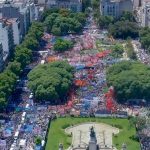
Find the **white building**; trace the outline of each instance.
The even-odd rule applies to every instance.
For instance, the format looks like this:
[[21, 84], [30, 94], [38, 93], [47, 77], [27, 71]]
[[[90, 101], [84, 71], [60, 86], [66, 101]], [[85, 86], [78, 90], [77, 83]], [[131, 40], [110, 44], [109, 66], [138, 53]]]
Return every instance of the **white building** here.
[[8, 39], [9, 41], [8, 35], [9, 27], [8, 26], [4, 26], [6, 25], [2, 22], [0, 22], [0, 43], [2, 43], [3, 51], [7, 53], [9, 53], [9, 44]]
[[11, 54], [14, 47], [14, 39], [13, 30], [13, 26], [12, 22], [6, 19], [0, 19], [0, 43], [2, 43], [3, 53], [3, 57], [4, 61], [6, 60], [9, 55], [10, 54]]
[[136, 21], [138, 22], [139, 26], [145, 27], [148, 26], [150, 27], [150, 0], [133, 0], [138, 2], [134, 3], [134, 10]]
[[12, 23], [13, 34], [14, 42], [15, 45], [19, 45], [21, 40], [20, 31], [21, 33], [20, 28], [20, 24], [19, 19], [15, 18], [11, 18], [13, 19], [8, 19], [8, 21]]
[[150, 0], [144, 0], [142, 4], [142, 14], [141, 15], [142, 19], [141, 26], [146, 27], [144, 26], [149, 26], [150, 28]]

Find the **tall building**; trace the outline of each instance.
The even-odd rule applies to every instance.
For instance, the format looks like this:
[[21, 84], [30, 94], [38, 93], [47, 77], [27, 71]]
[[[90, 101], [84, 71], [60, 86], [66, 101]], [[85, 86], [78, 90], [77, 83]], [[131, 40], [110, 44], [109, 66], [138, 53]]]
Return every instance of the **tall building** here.
[[[138, 0], [137, 0], [137, 2], [133, 4], [135, 4], [134, 6], [134, 10], [136, 21], [138, 22], [139, 26], [145, 27], [148, 26], [150, 27], [150, 0]], [[136, 1], [136, 0], [133, 0], [135, 1]], [[137, 5], [138, 4], [140, 5]]]
[[3, 58], [5, 61], [11, 52], [12, 54], [12, 51], [14, 47], [14, 42], [13, 31], [12, 22], [11, 22], [6, 19], [0, 19], [0, 43], [2, 43], [3, 53]]
[[2, 43], [0, 43], [0, 70], [1, 72], [4, 66], [3, 54], [3, 50]]
[[141, 26], [146, 27], [144, 26], [149, 26], [150, 28], [150, 0], [144, 0], [142, 4], [142, 14], [141, 15], [142, 19]]
[[2, 12], [2, 17], [5, 18], [10, 18], [8, 19], [13, 18], [18, 18], [20, 22], [21, 34], [20, 32], [20, 35], [22, 39], [27, 32], [30, 22], [30, 17], [29, 10], [27, 8], [23, 8], [23, 6], [14, 6], [11, 4], [4, 4], [0, 9], [1, 14]]
[[7, 19], [8, 21], [12, 23], [13, 36], [14, 42], [15, 45], [19, 45], [21, 40], [20, 32], [21, 34], [20, 26], [20, 22], [18, 18], [13, 18], [11, 19]]
[[27, 32], [30, 25], [32, 21], [37, 20], [38, 20], [38, 13], [39, 7], [34, 4], [34, 2], [26, 0], [0, 0], [0, 17], [9, 19], [16, 18], [18, 19], [20, 26], [20, 35], [21, 39], [24, 37]]
[[133, 9], [133, 1], [131, 0], [101, 0], [100, 7], [100, 13], [105, 16], [107, 15], [110, 16], [114, 16], [112, 17], [117, 18], [121, 15], [122, 15], [123, 11], [132, 11]]
[[82, 0], [38, 0], [38, 4], [44, 5], [48, 8], [63, 8], [72, 10], [74, 12], [81, 12], [82, 10]]

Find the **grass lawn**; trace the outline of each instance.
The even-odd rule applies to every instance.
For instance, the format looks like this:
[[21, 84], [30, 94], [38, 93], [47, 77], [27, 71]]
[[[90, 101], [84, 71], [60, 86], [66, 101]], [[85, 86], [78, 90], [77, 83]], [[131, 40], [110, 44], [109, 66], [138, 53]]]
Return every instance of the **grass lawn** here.
[[113, 143], [118, 149], [119, 150], [121, 149], [122, 143], [126, 143], [127, 147], [127, 150], [140, 150], [140, 148], [139, 143], [132, 139], [132, 135], [133, 137], [136, 133], [135, 128], [130, 125], [128, 120], [126, 119], [122, 119], [100, 118], [58, 118], [57, 120], [53, 121], [52, 121], [50, 129], [48, 135], [48, 139], [46, 147], [46, 150], [58, 150], [58, 147], [59, 143], [63, 143], [65, 149], [69, 147], [71, 143], [71, 139], [72, 140], [70, 135], [66, 135], [64, 129], [69, 126], [72, 125], [79, 124], [85, 122], [100, 122], [115, 126], [116, 127], [117, 127], [117, 125], [120, 130], [119, 134], [117, 136], [113, 137]]

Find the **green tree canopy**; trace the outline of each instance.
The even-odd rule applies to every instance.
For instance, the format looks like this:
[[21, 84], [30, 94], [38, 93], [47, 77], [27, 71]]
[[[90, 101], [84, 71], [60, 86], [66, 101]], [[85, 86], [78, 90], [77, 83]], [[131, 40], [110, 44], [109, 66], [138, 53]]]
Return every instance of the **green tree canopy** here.
[[135, 19], [133, 13], [128, 11], [124, 11], [120, 18], [118, 19], [121, 21], [127, 21], [127, 20], [131, 22], [135, 22]]
[[112, 49], [112, 53], [111, 53], [113, 57], [118, 58], [122, 57], [123, 55], [124, 49], [122, 45], [122, 44], [117, 43], [117, 44], [114, 45], [110, 48]]
[[99, 26], [102, 28], [108, 28], [110, 24], [112, 24], [114, 22], [114, 18], [111, 16], [99, 16], [98, 21]]
[[58, 39], [57, 39], [54, 45], [54, 50], [57, 51], [62, 52], [67, 50], [73, 47], [73, 43], [72, 42], [68, 40], [64, 40], [60, 38]]
[[109, 33], [116, 38], [128, 39], [126, 38], [130, 37], [133, 38], [137, 38], [139, 33], [139, 29], [138, 25], [134, 22], [124, 21], [119, 21], [109, 26]]
[[150, 28], [148, 27], [144, 27], [146, 28], [142, 28], [140, 32], [140, 40], [143, 48], [148, 50], [150, 53]]
[[16, 61], [21, 63], [21, 67], [23, 68], [30, 63], [32, 54], [32, 51], [29, 49], [25, 47], [20, 45], [21, 46], [17, 46], [15, 52], [15, 59]]
[[127, 40], [126, 46], [126, 50], [128, 58], [135, 60], [137, 59], [136, 55], [136, 51], [135, 53], [134, 48], [130, 40]]
[[150, 87], [150, 67], [145, 65], [138, 62], [134, 62], [125, 61], [115, 64], [107, 69], [107, 82], [109, 86], [114, 86], [116, 93], [116, 97], [119, 102], [124, 102], [129, 99], [144, 99], [142, 98], [149, 100], [150, 98], [150, 91], [149, 93]]
[[73, 75], [73, 69], [67, 62], [63, 61], [58, 61], [52, 63], [41, 65], [38, 66], [34, 69], [28, 74], [29, 82], [29, 87], [33, 92], [35, 96], [35, 98], [39, 101], [49, 101], [52, 103], [57, 103], [62, 102], [65, 100], [66, 100], [67, 93], [72, 83]]
[[16, 61], [12, 61], [14, 62], [9, 62], [7, 67], [6, 70], [9, 70], [16, 75], [19, 76], [21, 72], [21, 63], [20, 63]]
[[86, 20], [86, 16], [85, 14], [80, 12], [78, 13], [74, 13], [66, 9], [61, 9], [57, 12], [53, 13], [49, 13], [49, 14], [45, 19], [44, 24], [47, 30], [47, 32], [51, 32], [55, 35], [58, 36], [62, 35], [66, 35], [70, 32], [76, 33], [81, 32], [82, 29], [84, 25]]

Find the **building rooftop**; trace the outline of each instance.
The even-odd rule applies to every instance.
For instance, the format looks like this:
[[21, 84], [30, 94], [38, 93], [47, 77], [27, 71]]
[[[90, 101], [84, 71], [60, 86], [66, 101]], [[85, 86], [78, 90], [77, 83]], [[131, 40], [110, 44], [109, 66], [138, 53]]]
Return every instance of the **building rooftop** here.
[[10, 25], [18, 20], [17, 18], [5, 19], [7, 18], [0, 18], [0, 23], [4, 23], [6, 25]]

